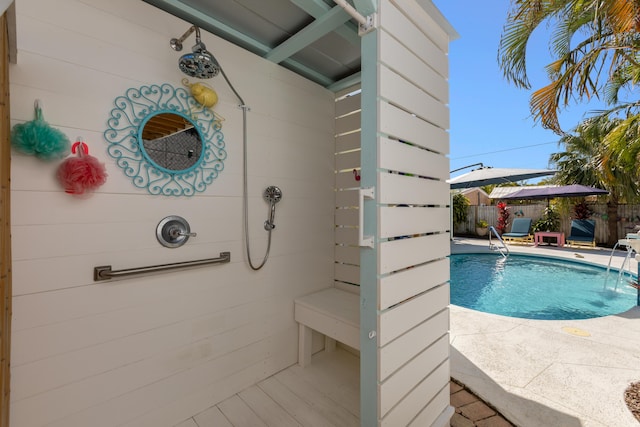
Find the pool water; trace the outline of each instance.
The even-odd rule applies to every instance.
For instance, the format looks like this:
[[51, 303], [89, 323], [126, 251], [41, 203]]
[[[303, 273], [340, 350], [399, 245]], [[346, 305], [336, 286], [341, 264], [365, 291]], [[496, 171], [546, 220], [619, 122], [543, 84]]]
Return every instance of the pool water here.
[[460, 306], [480, 311], [513, 317], [532, 319], [585, 319], [620, 313], [632, 308], [636, 304], [638, 291], [627, 284], [631, 278], [626, 274], [618, 284], [618, 272], [612, 270], [604, 286], [607, 273], [606, 269], [590, 265], [558, 259], [516, 255], [511, 255], [507, 258], [494, 254], [451, 254], [451, 303]]

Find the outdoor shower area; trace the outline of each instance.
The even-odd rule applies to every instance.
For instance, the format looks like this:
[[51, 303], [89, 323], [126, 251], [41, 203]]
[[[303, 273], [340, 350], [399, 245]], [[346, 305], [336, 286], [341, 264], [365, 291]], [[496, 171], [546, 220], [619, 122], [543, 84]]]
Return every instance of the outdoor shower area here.
[[[171, 49], [170, 40], [184, 34], [193, 25], [143, 1], [62, 0], [57, 2], [18, 0], [16, 4], [17, 62], [10, 66], [11, 125], [34, 120], [34, 101], [38, 100], [45, 120], [73, 140], [82, 140], [106, 170], [106, 183], [85, 195], [69, 194], [55, 176], [64, 158], [52, 159], [12, 151], [11, 202], [13, 291], [11, 405], [11, 427], [173, 426], [298, 362], [299, 325], [294, 318], [294, 300], [330, 287], [358, 296], [354, 309], [359, 311], [359, 351], [337, 346], [359, 357], [361, 426], [446, 425], [453, 409], [449, 406], [449, 281], [448, 90], [448, 45], [455, 33], [435, 10], [412, 0], [371, 2], [377, 7], [375, 27], [361, 35], [362, 69], [359, 83], [334, 91], [200, 29], [201, 40], [225, 72], [205, 81], [217, 94], [217, 104], [208, 107], [190, 102], [191, 86], [202, 81], [179, 70], [181, 54]], [[123, 117], [137, 117], [133, 105], [142, 102], [147, 114], [165, 104], [147, 93], [149, 87], [189, 100], [175, 109], [198, 129], [206, 142], [180, 153], [188, 162], [200, 148], [207, 161], [187, 166], [201, 180], [128, 153], [130, 133], [120, 131]], [[223, 254], [226, 262], [121, 278], [96, 276], [96, 267], [109, 266], [118, 270], [215, 258]], [[312, 333], [312, 352], [324, 351], [323, 335]], [[256, 265], [269, 253], [263, 268], [254, 271], [247, 258], [247, 243]], [[186, 50], [194, 43], [194, 33], [183, 41]]]

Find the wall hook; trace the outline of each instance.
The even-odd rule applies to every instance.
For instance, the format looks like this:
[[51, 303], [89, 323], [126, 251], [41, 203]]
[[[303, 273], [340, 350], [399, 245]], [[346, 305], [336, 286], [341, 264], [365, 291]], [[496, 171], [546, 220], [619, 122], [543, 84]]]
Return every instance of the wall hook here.
[[72, 145], [71, 150], [74, 155], [78, 152], [79, 155], [82, 155], [83, 152], [86, 156], [87, 155], [89, 154], [89, 150], [87, 144], [79, 138], [78, 138], [76, 142]]

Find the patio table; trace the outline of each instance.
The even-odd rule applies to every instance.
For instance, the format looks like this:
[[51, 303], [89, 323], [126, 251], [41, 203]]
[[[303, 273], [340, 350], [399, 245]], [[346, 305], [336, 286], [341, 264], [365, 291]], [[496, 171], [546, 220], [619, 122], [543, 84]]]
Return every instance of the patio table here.
[[556, 239], [557, 247], [563, 247], [565, 243], [565, 236], [563, 232], [553, 232], [546, 231], [542, 232], [534, 232], [534, 246], [538, 246], [542, 242], [544, 237], [552, 237]]

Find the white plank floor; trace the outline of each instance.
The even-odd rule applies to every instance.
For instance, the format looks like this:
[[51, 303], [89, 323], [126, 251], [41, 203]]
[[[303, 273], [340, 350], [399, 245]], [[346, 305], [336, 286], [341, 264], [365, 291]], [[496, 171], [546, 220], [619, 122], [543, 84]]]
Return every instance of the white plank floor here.
[[299, 426], [306, 427], [325, 426], [356, 427], [360, 425], [359, 416], [360, 403], [359, 388], [359, 358], [339, 348], [333, 352], [321, 352], [314, 355], [311, 365], [304, 368], [294, 365], [280, 372], [175, 426], [178, 427], [264, 427], [269, 426], [280, 427]]

